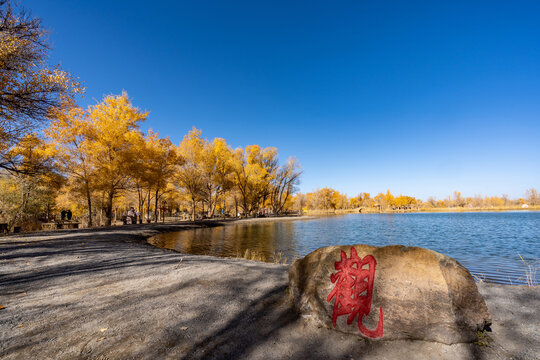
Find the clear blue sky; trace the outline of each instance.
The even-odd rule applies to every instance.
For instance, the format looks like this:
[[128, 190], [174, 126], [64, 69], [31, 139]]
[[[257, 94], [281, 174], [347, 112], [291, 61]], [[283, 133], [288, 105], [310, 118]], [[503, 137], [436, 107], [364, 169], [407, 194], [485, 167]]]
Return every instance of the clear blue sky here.
[[540, 187], [540, 1], [421, 1], [304, 1], [190, 1], [66, 1], [21, 0], [22, 5], [43, 19], [53, 45], [52, 59], [81, 78], [88, 90], [80, 105], [93, 104], [105, 94], [118, 94], [125, 88], [136, 105], [151, 112], [145, 125], [178, 143], [192, 126], [202, 129], [206, 138], [223, 137], [234, 147], [256, 144], [278, 147], [282, 161], [294, 154], [304, 168], [301, 189], [304, 193], [327, 185], [352, 196], [364, 191], [374, 193], [389, 190], [426, 199], [430, 194], [440, 198], [458, 189], [467, 196], [476, 194], [522, 196], [527, 187]]

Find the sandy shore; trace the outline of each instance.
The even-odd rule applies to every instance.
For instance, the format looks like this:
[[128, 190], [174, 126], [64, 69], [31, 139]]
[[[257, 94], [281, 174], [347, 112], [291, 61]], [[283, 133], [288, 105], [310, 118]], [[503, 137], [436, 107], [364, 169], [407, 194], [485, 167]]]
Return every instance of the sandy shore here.
[[201, 223], [174, 225], [139, 225], [109, 228], [37, 233], [0, 238], [0, 306], [0, 359], [3, 359], [279, 359], [539, 359], [540, 352], [540, 288], [483, 284], [479, 286], [494, 320], [488, 346], [470, 344], [447, 345], [418, 341], [385, 341], [371, 342], [323, 328], [319, 329], [304, 323], [291, 309], [287, 301], [287, 266], [236, 259], [228, 259], [180, 254], [148, 245], [144, 239], [157, 233], [201, 226]]

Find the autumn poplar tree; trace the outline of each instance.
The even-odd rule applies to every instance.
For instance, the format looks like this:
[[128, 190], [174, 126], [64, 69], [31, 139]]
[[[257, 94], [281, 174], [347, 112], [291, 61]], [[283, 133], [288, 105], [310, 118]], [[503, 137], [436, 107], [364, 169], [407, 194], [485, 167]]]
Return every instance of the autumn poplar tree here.
[[285, 206], [296, 190], [295, 186], [299, 184], [299, 179], [302, 173], [300, 166], [296, 158], [292, 157], [288, 159], [286, 164], [279, 168], [272, 180], [270, 192], [270, 197], [273, 213], [278, 214], [282, 212]]
[[49, 128], [44, 132], [56, 147], [58, 151], [59, 165], [62, 171], [69, 176], [70, 192], [75, 192], [82, 195], [86, 200], [88, 215], [88, 226], [93, 226], [92, 211], [92, 197], [95, 187], [96, 170], [94, 166], [89, 135], [92, 127], [88, 112], [75, 105], [72, 101], [65, 101], [62, 109], [50, 112], [51, 122]]
[[201, 189], [203, 201], [206, 203], [207, 214], [208, 218], [213, 216], [218, 202], [226, 192], [231, 189], [234, 184], [232, 177], [232, 169], [233, 165], [232, 158], [232, 151], [229, 147], [224, 139], [220, 138], [216, 138], [211, 142], [205, 140], [201, 154], [201, 161], [202, 179], [203, 185]]
[[12, 171], [30, 171], [29, 166], [19, 167], [18, 163], [24, 158], [10, 156], [12, 148], [27, 134], [34, 132], [46, 122], [48, 113], [53, 109], [61, 108], [61, 97], [70, 97], [77, 93], [82, 92], [82, 87], [73, 77], [58, 66], [49, 66], [46, 61], [48, 57], [49, 48], [46, 31], [42, 28], [40, 19], [32, 17], [22, 9], [18, 9], [9, 1], [0, 1], [0, 167]]
[[88, 113], [89, 120], [86, 135], [88, 142], [87, 150], [90, 161], [95, 172], [96, 189], [103, 192], [105, 203], [106, 225], [111, 225], [112, 219], [113, 201], [119, 193], [127, 188], [130, 182], [130, 164], [134, 162], [137, 154], [134, 147], [143, 135], [139, 129], [139, 123], [147, 118], [148, 114], [133, 106], [125, 91], [119, 96], [106, 96], [102, 102], [89, 108]]
[[526, 190], [525, 197], [530, 204], [531, 205], [540, 205], [540, 196], [535, 188], [531, 188]]
[[48, 215], [53, 204], [56, 193], [65, 180], [56, 167], [56, 150], [44, 141], [34, 133], [30, 133], [21, 138], [17, 145], [10, 149], [9, 157], [19, 159], [17, 166], [14, 170], [12, 176], [0, 175], [0, 215], [8, 224], [11, 229], [15, 223], [20, 223], [26, 219], [35, 218], [44, 214]]
[[183, 139], [178, 148], [179, 153], [183, 160], [182, 165], [178, 167], [175, 176], [175, 181], [179, 187], [184, 189], [191, 205], [191, 219], [195, 221], [196, 213], [196, 203], [201, 200], [204, 183], [204, 174], [201, 166], [202, 162], [202, 154], [204, 149], [205, 143], [201, 136], [201, 131], [194, 127]]
[[277, 149], [272, 147], [262, 149], [259, 145], [250, 145], [245, 148], [245, 150], [240, 148], [235, 150], [233, 154], [233, 175], [236, 186], [241, 197], [241, 206], [246, 216], [259, 209], [260, 204], [265, 202], [265, 198], [270, 195], [271, 183], [278, 168]]
[[[137, 196], [138, 208], [139, 213], [143, 215], [145, 203], [147, 204], [148, 216], [150, 211], [151, 186], [150, 185], [151, 181], [150, 166], [149, 167], [150, 159], [150, 154], [145, 137], [140, 136], [135, 138], [132, 144], [133, 150], [136, 154], [135, 158], [133, 160], [129, 165], [129, 172], [131, 176], [131, 190], [135, 191]], [[142, 221], [142, 215], [139, 219], [140, 224]]]
[[[155, 222], [158, 221], [157, 211], [160, 198], [165, 194], [168, 184], [179, 166], [183, 163], [183, 159], [179, 155], [176, 148], [172, 143], [169, 138], [159, 138], [159, 134], [149, 131], [148, 135], [145, 137], [146, 153], [143, 157], [147, 163], [142, 167], [146, 167], [147, 175], [147, 184], [149, 191], [153, 191], [156, 212]], [[148, 198], [148, 206], [150, 202]]]

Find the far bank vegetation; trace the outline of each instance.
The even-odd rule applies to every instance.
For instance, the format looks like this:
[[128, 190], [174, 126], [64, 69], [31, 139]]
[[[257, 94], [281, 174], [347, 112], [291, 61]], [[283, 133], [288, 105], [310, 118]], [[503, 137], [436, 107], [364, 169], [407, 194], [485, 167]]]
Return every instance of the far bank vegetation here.
[[495, 196], [487, 196], [477, 195], [470, 197], [463, 197], [461, 192], [457, 191], [443, 199], [438, 199], [431, 197], [424, 201], [411, 196], [392, 194], [388, 189], [386, 193], [379, 193], [374, 196], [365, 192], [351, 198], [331, 188], [324, 188], [305, 194], [298, 193], [294, 199], [294, 206], [296, 210], [301, 210], [305, 213], [313, 214], [346, 213], [410, 212], [478, 211], [487, 210], [491, 211], [502, 210], [540, 210], [540, 196], [535, 188], [531, 188], [526, 191], [523, 198], [511, 199], [507, 195]]

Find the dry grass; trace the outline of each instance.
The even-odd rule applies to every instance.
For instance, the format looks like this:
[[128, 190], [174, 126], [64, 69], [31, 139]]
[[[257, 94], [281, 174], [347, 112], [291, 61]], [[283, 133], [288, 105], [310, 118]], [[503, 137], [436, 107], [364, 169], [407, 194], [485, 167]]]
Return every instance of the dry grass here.
[[[533, 262], [527, 261], [518, 253], [518, 255], [523, 263], [525, 268], [524, 273], [525, 271], [525, 276], [517, 279], [520, 280], [525, 279], [527, 286], [531, 287], [535, 287], [539, 285], [536, 275], [540, 267], [540, 259]], [[489, 283], [484, 274], [471, 274], [476, 281], [480, 283]], [[514, 285], [511, 279], [508, 278], [510, 285]]]
[[287, 259], [282, 252], [276, 252], [272, 255], [268, 256], [264, 253], [260, 251], [256, 250], [246, 249], [244, 253], [237, 253], [237, 258], [243, 258], [249, 260], [265, 262], [272, 262], [276, 264], [287, 264]]
[[525, 279], [527, 283], [528, 286], [531, 287], [538, 286], [538, 282], [536, 278], [536, 276], [537, 272], [540, 267], [540, 262], [536, 261], [532, 263], [527, 261], [518, 253], [519, 256], [523, 263], [525, 267]]
[[282, 252], [277, 252], [276, 254], [275, 252], [273, 259], [274, 259], [274, 263], [279, 264], [287, 264], [287, 259]]
[[471, 273], [471, 274], [476, 281], [480, 283], [488, 283], [488, 282], [484, 274], [480, 274], [476, 275]]

